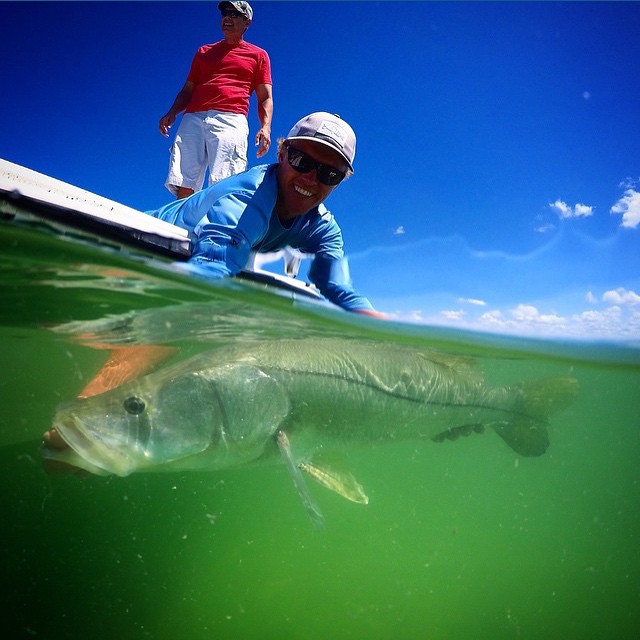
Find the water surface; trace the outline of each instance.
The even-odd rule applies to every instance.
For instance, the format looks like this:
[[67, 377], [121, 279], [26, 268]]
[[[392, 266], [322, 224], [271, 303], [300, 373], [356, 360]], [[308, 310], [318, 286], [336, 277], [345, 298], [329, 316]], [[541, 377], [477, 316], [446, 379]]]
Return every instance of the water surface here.
[[[640, 627], [640, 363], [636, 349], [607, 345], [533, 341], [380, 323], [272, 293], [246, 282], [198, 283], [167, 270], [166, 263], [77, 237], [61, 236], [36, 225], [1, 222], [0, 386], [1, 560], [3, 569], [5, 637], [76, 638], [186, 638], [505, 639], [636, 638]], [[290, 337], [341, 336], [438, 349], [474, 358], [491, 385], [556, 375], [577, 377], [581, 389], [574, 404], [551, 421], [549, 450], [540, 458], [521, 459], [492, 432], [450, 442], [399, 442], [345, 450], [349, 466], [371, 499], [367, 506], [350, 503], [313, 483], [308, 485], [324, 514], [327, 526], [321, 532], [312, 527], [283, 465], [254, 466], [222, 472], [139, 474], [124, 478], [49, 476], [42, 471], [38, 451], [42, 432], [48, 428], [57, 404], [76, 396], [106, 359], [105, 344], [171, 344], [182, 356], [234, 341], [272, 340]]]

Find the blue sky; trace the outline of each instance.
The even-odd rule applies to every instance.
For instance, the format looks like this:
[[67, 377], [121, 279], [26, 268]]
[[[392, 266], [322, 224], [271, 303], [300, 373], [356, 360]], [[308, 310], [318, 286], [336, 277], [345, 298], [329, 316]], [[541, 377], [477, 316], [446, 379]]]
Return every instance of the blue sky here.
[[[338, 113], [355, 127], [358, 139], [354, 176], [336, 190], [327, 203], [343, 227], [354, 283], [381, 310], [400, 320], [525, 335], [640, 341], [640, 2], [268, 2], [256, 1], [254, 21], [245, 38], [270, 52], [274, 81], [273, 139], [285, 134], [298, 118], [318, 109]], [[3, 82], [1, 157], [145, 211], [172, 199], [164, 187], [169, 145], [156, 126], [184, 82], [196, 47], [221, 38], [216, 2], [196, 2], [0, 2], [0, 54]], [[258, 128], [254, 99], [250, 119], [251, 140]], [[275, 144], [266, 159], [275, 161]]]

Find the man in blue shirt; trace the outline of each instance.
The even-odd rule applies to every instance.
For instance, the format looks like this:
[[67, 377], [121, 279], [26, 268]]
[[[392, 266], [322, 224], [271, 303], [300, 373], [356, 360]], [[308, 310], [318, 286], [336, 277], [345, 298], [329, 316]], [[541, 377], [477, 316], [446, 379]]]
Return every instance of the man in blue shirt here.
[[323, 203], [343, 179], [353, 173], [356, 140], [354, 131], [345, 121], [330, 113], [316, 112], [298, 121], [279, 145], [277, 164], [263, 165], [223, 180], [182, 200], [172, 202], [148, 214], [188, 230], [193, 241], [193, 252], [188, 265], [189, 270], [201, 276], [220, 278], [236, 274], [247, 265], [251, 252], [272, 252], [287, 246], [315, 256], [308, 277], [328, 300], [347, 310], [380, 317], [369, 301], [353, 289], [344, 255], [342, 233], [336, 221]]

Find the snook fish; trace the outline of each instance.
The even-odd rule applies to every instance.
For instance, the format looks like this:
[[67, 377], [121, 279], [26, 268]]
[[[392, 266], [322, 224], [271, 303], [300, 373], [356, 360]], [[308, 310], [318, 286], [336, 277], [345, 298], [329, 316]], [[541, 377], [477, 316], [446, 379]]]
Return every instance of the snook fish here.
[[221, 469], [267, 458], [282, 451], [301, 493], [299, 470], [305, 471], [325, 485], [352, 500], [366, 503], [366, 496], [352, 477], [314, 464], [313, 455], [319, 450], [361, 442], [410, 439], [435, 439], [491, 428], [514, 450], [524, 456], [540, 456], [548, 446], [547, 424], [552, 415], [569, 405], [578, 388], [574, 378], [564, 377], [527, 381], [501, 387], [489, 387], [468, 358], [394, 345], [348, 340], [315, 338], [235, 345], [208, 351], [93, 397], [82, 398], [60, 406], [53, 422], [69, 448], [64, 451], [43, 449], [44, 457], [58, 459], [94, 473], [125, 476], [135, 471], [171, 469]]

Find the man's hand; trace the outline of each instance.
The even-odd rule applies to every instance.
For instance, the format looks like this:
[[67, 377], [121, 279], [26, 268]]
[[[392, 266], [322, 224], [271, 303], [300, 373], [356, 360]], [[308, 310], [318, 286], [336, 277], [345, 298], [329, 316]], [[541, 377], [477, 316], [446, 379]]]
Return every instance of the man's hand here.
[[271, 143], [270, 130], [263, 127], [258, 132], [256, 136], [255, 143], [256, 146], [259, 147], [256, 153], [257, 159], [262, 157], [268, 152]]
[[161, 133], [164, 137], [169, 137], [169, 130], [175, 121], [176, 117], [170, 112], [164, 116], [160, 119], [159, 124], [159, 129]]

